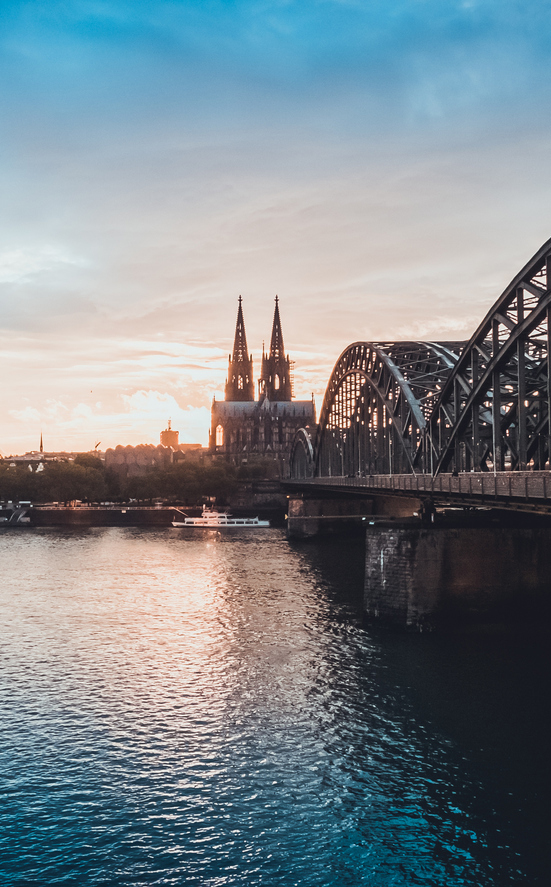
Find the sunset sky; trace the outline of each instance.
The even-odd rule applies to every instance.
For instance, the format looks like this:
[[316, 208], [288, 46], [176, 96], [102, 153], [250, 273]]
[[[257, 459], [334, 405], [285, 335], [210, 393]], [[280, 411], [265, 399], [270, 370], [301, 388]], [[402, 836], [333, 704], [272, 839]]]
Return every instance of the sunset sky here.
[[222, 397], [238, 299], [242, 295], [248, 342], [258, 373], [263, 339], [269, 341], [275, 294], [279, 294], [285, 346], [296, 363], [296, 396], [309, 399], [313, 390], [319, 410], [330, 371], [341, 350], [354, 340], [466, 339], [508, 282], [551, 234], [551, 7], [545, 0], [209, 0], [140, 2], [136, 0], [5, 0], [0, 5], [0, 292], [1, 404], [0, 451], [4, 456], [37, 448], [42, 429], [47, 450], [157, 442], [169, 416], [183, 441], [207, 443], [211, 397]]

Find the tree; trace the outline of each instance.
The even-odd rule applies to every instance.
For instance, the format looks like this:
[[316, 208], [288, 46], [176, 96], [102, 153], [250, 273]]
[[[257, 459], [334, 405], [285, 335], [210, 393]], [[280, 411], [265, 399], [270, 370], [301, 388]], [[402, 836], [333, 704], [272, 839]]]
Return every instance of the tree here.
[[108, 492], [103, 471], [69, 462], [53, 462], [45, 464], [43, 471], [36, 474], [37, 482], [37, 493], [40, 501], [58, 501], [67, 502], [72, 500], [99, 501], [106, 498]]
[[104, 472], [105, 468], [104, 464], [98, 456], [92, 453], [79, 453], [75, 458], [73, 464], [83, 466], [81, 467], [95, 469]]

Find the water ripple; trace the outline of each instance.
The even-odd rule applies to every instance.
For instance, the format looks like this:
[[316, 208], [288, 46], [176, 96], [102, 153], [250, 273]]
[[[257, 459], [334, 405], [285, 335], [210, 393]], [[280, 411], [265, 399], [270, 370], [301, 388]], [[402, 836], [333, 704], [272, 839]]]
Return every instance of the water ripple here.
[[[468, 720], [470, 711], [458, 690], [469, 656], [491, 661], [481, 642], [467, 651], [434, 640], [378, 635], [364, 626], [346, 554], [315, 547], [291, 548], [279, 531], [231, 537], [216, 533], [186, 538], [179, 532], [102, 529], [79, 533], [40, 531], [2, 533], [0, 744], [2, 783], [0, 874], [6, 884], [145, 885], [362, 885], [387, 886], [544, 884], [544, 841], [533, 786], [540, 757], [518, 777], [503, 775], [502, 760], [527, 737], [494, 735], [490, 726], [456, 723], [457, 707]], [[485, 692], [483, 667], [473, 697]], [[494, 704], [501, 704], [492, 684]]]

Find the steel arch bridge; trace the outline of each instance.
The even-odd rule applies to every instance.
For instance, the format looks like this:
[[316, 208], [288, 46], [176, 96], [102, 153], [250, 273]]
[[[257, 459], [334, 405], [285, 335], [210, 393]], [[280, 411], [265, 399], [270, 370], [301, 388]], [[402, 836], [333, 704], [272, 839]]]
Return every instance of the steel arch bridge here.
[[292, 479], [352, 476], [422, 474], [437, 475], [442, 472], [491, 472], [541, 470], [551, 467], [550, 359], [551, 351], [551, 239], [545, 243], [500, 296], [468, 342], [356, 342], [345, 349], [336, 362], [327, 387], [316, 432], [302, 428], [295, 438], [291, 458]]

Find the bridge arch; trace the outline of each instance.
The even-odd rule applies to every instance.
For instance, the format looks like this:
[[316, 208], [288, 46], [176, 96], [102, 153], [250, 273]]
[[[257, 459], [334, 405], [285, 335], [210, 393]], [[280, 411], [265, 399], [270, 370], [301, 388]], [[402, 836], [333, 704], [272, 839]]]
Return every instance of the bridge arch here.
[[[355, 342], [343, 351], [335, 365], [328, 384], [312, 449], [311, 476], [423, 473], [529, 470], [551, 470], [551, 239], [544, 244], [505, 289], [468, 342], [408, 342], [386, 343]], [[305, 471], [307, 447], [304, 441], [293, 450], [298, 462], [291, 461], [291, 474]]]
[[314, 441], [308, 429], [300, 428], [295, 435], [290, 456], [291, 473], [293, 477], [302, 479], [313, 477], [315, 464], [314, 447]]
[[[408, 473], [425, 470], [428, 451], [426, 437], [427, 422], [444, 381], [456, 364], [461, 343], [438, 343], [416, 342], [384, 343], [355, 342], [343, 351], [336, 363], [330, 378], [321, 411], [314, 447], [314, 474], [318, 476]], [[292, 461], [292, 475], [298, 477], [299, 463]]]

